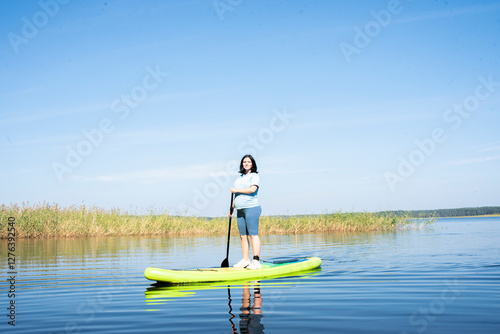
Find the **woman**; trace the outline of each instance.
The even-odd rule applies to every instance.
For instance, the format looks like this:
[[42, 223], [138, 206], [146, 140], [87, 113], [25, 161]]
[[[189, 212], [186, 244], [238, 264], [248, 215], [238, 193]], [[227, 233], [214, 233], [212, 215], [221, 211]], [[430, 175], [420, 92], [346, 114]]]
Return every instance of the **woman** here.
[[[240, 175], [235, 182], [233, 187], [230, 188], [231, 193], [235, 194], [233, 207], [237, 209], [237, 219], [241, 242], [243, 257], [234, 267], [253, 269], [261, 269], [260, 258], [260, 239], [258, 235], [259, 218], [261, 213], [261, 208], [257, 196], [259, 187], [260, 179], [257, 173], [257, 166], [254, 159], [251, 155], [245, 155], [240, 162]], [[249, 246], [248, 237], [250, 237], [253, 253], [253, 258], [250, 262], [249, 255]], [[231, 212], [228, 214], [231, 216]]]

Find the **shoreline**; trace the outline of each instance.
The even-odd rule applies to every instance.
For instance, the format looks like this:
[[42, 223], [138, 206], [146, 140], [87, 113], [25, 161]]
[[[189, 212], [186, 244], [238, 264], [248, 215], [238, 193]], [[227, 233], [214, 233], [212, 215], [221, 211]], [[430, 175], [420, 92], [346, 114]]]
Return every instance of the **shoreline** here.
[[438, 217], [434, 217], [437, 219], [443, 218], [447, 219], [454, 218], [474, 218], [491, 217], [500, 217], [500, 214], [488, 214], [484, 215], [480, 215], [462, 216], [456, 216]]
[[[132, 214], [117, 208], [113, 209], [105, 209], [94, 206], [88, 207], [84, 205], [80, 206], [62, 207], [56, 204], [22, 204], [0, 205], [0, 220], [7, 222], [14, 218], [15, 222], [15, 239], [32, 238], [42, 239], [47, 238], [95, 237], [114, 236], [178, 236], [189, 235], [194, 236], [227, 235], [228, 229], [228, 217], [209, 217], [173, 216], [167, 211], [159, 214], [154, 212], [144, 215]], [[438, 219], [500, 217], [500, 213], [493, 213], [478, 215], [435, 217], [426, 216], [420, 211], [400, 211], [368, 212], [341, 212], [321, 214], [295, 215], [283, 215], [261, 216], [260, 220], [259, 235], [268, 235], [370, 232], [393, 231], [408, 229], [417, 229], [432, 224]], [[12, 227], [3, 229], [0, 233], [0, 239], [7, 239], [13, 236], [14, 222]], [[238, 231], [235, 216], [233, 216], [231, 235], [238, 235]], [[464, 209], [454, 209], [460, 214]]]

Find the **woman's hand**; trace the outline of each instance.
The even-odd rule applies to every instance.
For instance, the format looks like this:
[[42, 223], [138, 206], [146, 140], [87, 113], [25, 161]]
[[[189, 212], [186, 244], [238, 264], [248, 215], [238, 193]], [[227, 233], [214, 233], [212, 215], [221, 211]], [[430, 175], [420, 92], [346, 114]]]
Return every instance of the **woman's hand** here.
[[230, 190], [231, 193], [236, 193], [236, 191], [237, 189], [233, 187], [231, 187]]

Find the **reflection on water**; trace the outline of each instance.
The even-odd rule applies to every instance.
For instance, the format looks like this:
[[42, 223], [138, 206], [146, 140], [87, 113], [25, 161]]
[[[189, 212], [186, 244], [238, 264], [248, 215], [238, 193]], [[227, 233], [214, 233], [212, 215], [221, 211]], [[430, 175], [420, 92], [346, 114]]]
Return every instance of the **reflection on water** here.
[[[191, 298], [208, 290], [227, 290], [229, 321], [232, 333], [263, 333], [264, 326], [262, 322], [262, 319], [266, 309], [272, 314], [280, 311], [276, 307], [280, 303], [276, 303], [283, 294], [276, 289], [288, 289], [292, 288], [295, 292], [300, 285], [315, 284], [312, 279], [321, 273], [321, 268], [314, 269], [297, 273], [292, 276], [281, 275], [268, 280], [254, 281], [237, 281], [219, 282], [176, 284], [171, 284], [159, 282], [153, 284], [145, 290], [146, 303], [148, 307], [147, 311], [156, 311], [167, 312], [175, 307], [180, 299]], [[270, 288], [275, 292], [270, 296], [269, 305], [265, 305], [262, 289]], [[242, 296], [240, 299], [235, 296]]]
[[[201, 240], [202, 245], [207, 243], [206, 238], [161, 238], [157, 237], [124, 236], [120, 237], [105, 237], [71, 238], [31, 239], [17, 239], [17, 251], [22, 265], [43, 266], [61, 263], [68, 261], [78, 261], [91, 263], [98, 259], [109, 259], [118, 258], [124, 254], [131, 257], [136, 256], [144, 256], [144, 254], [150, 254], [154, 260], [155, 254], [163, 254], [184, 253], [190, 251], [193, 243]], [[1, 255], [5, 250], [3, 246], [0, 250]], [[1, 245], [4, 240], [0, 240]]]
[[[264, 326], [261, 322], [263, 316], [262, 311], [263, 299], [259, 285], [253, 285], [251, 289], [249, 285], [245, 285], [243, 288], [242, 300], [239, 318], [240, 318], [239, 325], [240, 334], [257, 334], [264, 333]], [[232, 314], [230, 290], [228, 287], [228, 295], [230, 310], [229, 312], [231, 316], [230, 320], [232, 325], [233, 333], [238, 333], [232, 319], [235, 316]], [[253, 298], [250, 291], [252, 288]]]
[[[202, 294], [208, 290], [227, 290], [227, 300], [229, 319], [232, 333], [264, 333], [264, 327], [262, 320], [266, 309], [271, 315], [279, 311], [279, 302], [284, 294], [278, 289], [292, 289], [295, 293], [299, 287], [305, 285], [316, 284], [313, 278], [321, 274], [321, 268], [299, 272], [292, 275], [279, 275], [271, 279], [256, 281], [248, 281], [244, 280], [238, 281], [174, 284], [158, 282], [147, 288], [145, 292], [146, 303], [148, 307], [147, 311], [169, 312], [177, 306], [176, 302], [183, 299], [196, 297], [195, 294]], [[264, 302], [263, 289], [274, 291], [269, 297], [267, 306]], [[280, 262], [279, 258], [271, 262]], [[218, 296], [223, 295], [218, 292]]]
[[[263, 314], [263, 295], [261, 291], [261, 285], [266, 284], [259, 281], [253, 281], [242, 285], [234, 284], [225, 286], [220, 284], [191, 285], [189, 286], [179, 285], [151, 287], [145, 292], [147, 305], [160, 305], [168, 302], [172, 302], [177, 298], [192, 297], [198, 290], [207, 290], [212, 289], [223, 290], [227, 289], [228, 309], [229, 318], [228, 318], [231, 328], [231, 333], [246, 334], [244, 333], [257, 334], [264, 333], [264, 326], [262, 322]], [[159, 311], [159, 309], [149, 309], [149, 311]], [[235, 297], [240, 295], [241, 299]], [[281, 287], [286, 287], [284, 283]]]

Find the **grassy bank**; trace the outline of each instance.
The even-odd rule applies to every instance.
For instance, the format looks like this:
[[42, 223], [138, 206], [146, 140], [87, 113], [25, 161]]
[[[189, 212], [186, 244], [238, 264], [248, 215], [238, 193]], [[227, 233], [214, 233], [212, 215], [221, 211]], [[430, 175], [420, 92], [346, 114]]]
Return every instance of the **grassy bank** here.
[[[136, 215], [116, 209], [105, 210], [101, 208], [81, 206], [77, 207], [62, 207], [53, 204], [21, 205], [1, 205], [0, 218], [3, 227], [0, 233], [0, 238], [7, 238], [7, 223], [9, 217], [15, 217], [16, 238], [82, 237], [89, 236], [137, 235], [215, 235], [227, 233], [228, 217], [211, 218], [180, 216], [172, 216], [166, 212], [162, 214]], [[306, 216], [261, 216], [259, 232], [263, 234], [292, 234], [369, 231], [385, 231], [413, 227], [422, 223], [417, 224], [407, 216], [362, 212], [364, 213], [338, 213]], [[236, 218], [233, 218], [232, 232], [237, 235]]]

